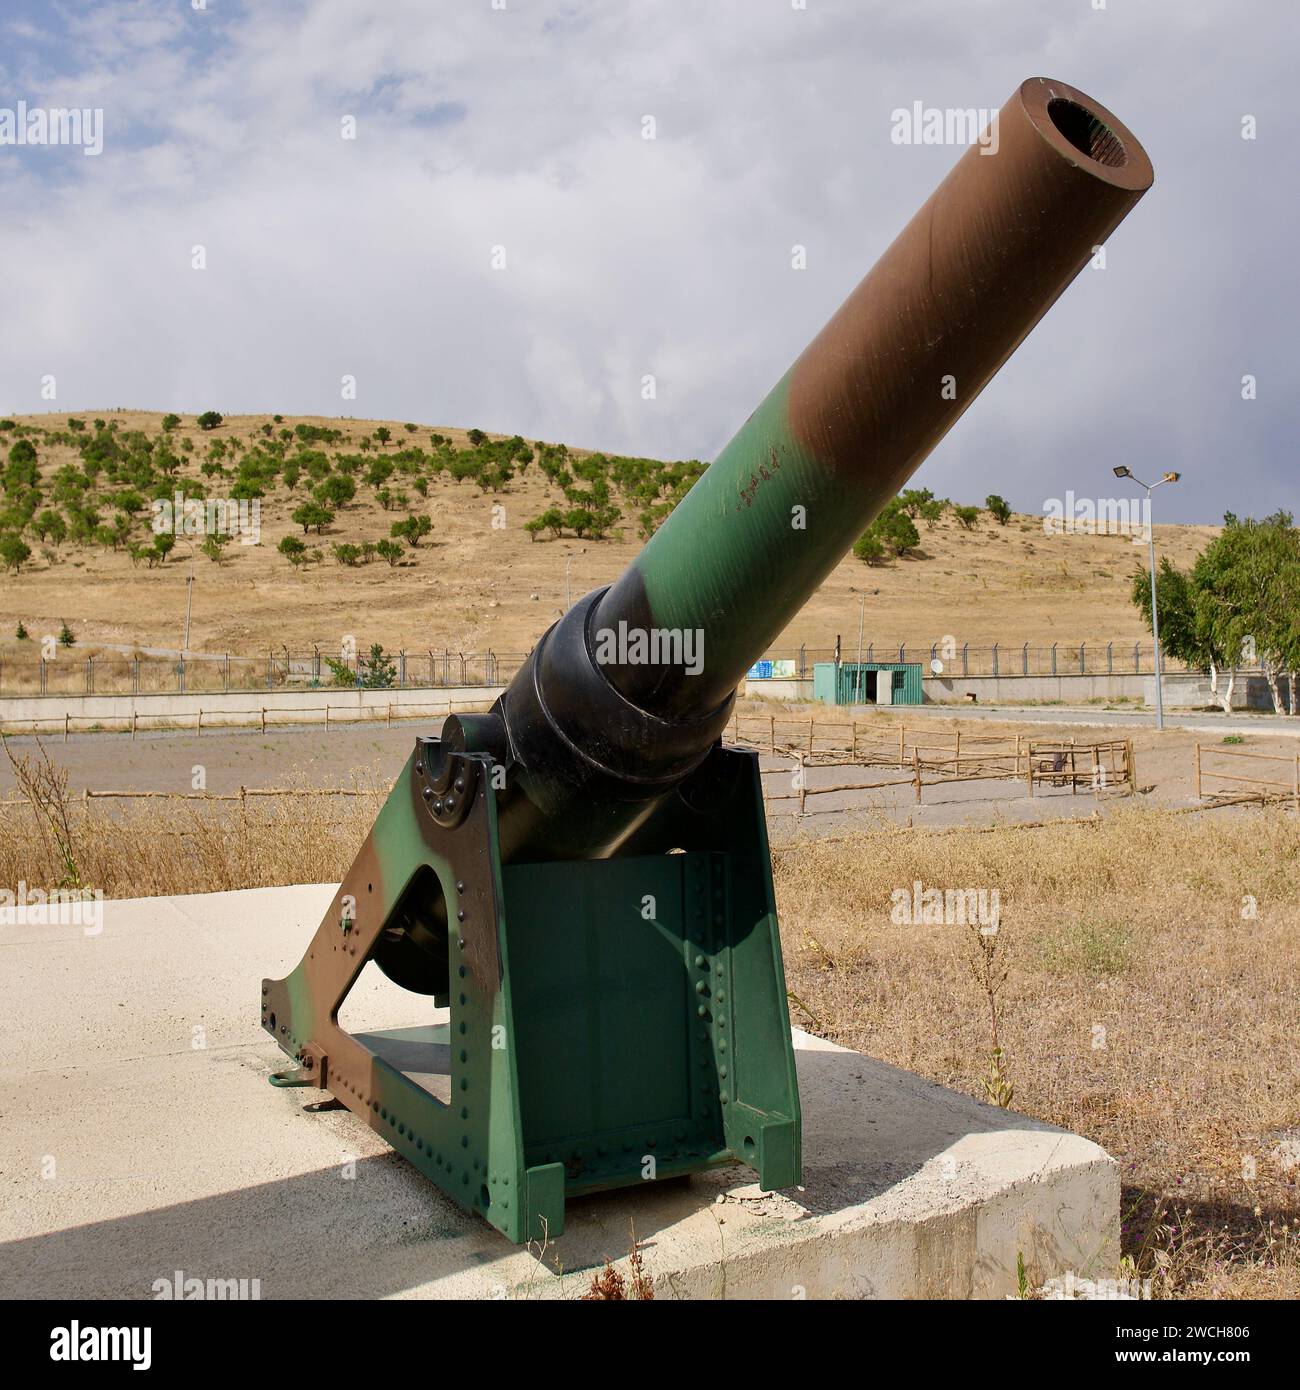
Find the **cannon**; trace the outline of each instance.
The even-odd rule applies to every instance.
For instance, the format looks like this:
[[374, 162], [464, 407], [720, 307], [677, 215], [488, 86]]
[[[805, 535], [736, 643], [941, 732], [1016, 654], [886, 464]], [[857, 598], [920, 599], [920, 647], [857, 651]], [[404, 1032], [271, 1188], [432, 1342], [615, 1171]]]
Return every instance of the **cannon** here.
[[[800, 1112], [757, 754], [721, 744], [740, 680], [1153, 182], [1151, 164], [1132, 133], [1098, 103], [1062, 82], [1026, 80], [997, 115], [996, 138], [973, 145], [617, 580], [575, 603], [543, 636], [489, 713], [449, 715], [438, 736], [420, 737], [297, 968], [261, 985], [261, 1022], [295, 1065], [271, 1077], [276, 1084], [318, 1087], [353, 1112], [448, 1195], [517, 1243], [560, 1234], [567, 1197], [661, 1179], [737, 1161], [753, 1167], [764, 1190], [796, 1185], [801, 1177]], [[338, 1024], [338, 1009], [370, 960], [399, 986], [432, 1000], [422, 1029], [352, 1036]]]

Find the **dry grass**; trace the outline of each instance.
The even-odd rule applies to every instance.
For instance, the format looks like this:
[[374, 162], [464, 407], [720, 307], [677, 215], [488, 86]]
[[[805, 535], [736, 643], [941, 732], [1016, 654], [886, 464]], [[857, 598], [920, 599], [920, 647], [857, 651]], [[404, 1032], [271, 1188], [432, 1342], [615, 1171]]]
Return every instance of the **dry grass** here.
[[1169, 1294], [1300, 1297], [1300, 1200], [1278, 1140], [1300, 1127], [1300, 843], [1293, 815], [1261, 812], [1229, 821], [1133, 809], [1097, 823], [950, 833], [880, 831], [833, 844], [809, 843], [775, 858], [788, 977], [798, 1022], [841, 1043], [986, 1099], [992, 1050], [987, 990], [973, 974], [970, 928], [891, 923], [891, 892], [920, 880], [926, 887], [999, 889], [1002, 909], [997, 941], [1008, 973], [998, 998], [998, 1041], [1016, 1109], [1094, 1138], [1121, 1161], [1125, 1186], [1124, 1251]]
[[0, 885], [83, 886], [115, 898], [221, 891], [292, 883], [337, 881], [351, 862], [377, 814], [386, 789], [359, 784], [362, 795], [344, 797], [309, 794], [250, 800], [242, 811], [237, 804], [172, 800], [85, 805], [67, 795], [66, 780], [39, 744], [35, 753], [17, 755], [6, 741], [5, 751], [13, 756], [17, 784], [36, 798], [33, 805], [7, 805], [0, 809]]
[[[1228, 819], [1133, 808], [1098, 822], [943, 832], [880, 830], [830, 842], [811, 841], [774, 855], [793, 1017], [815, 1032], [983, 1099], [1014, 1099], [1014, 1108], [1099, 1141], [1120, 1161], [1125, 1184], [1124, 1253], [1162, 1295], [1300, 1298], [1300, 1166], [1289, 1166], [1278, 1143], [1300, 1131], [1300, 835], [1290, 812], [1257, 810]], [[0, 883], [50, 885], [73, 880], [113, 897], [206, 891], [339, 879], [373, 820], [381, 793], [353, 798], [314, 796], [305, 795], [238, 808], [152, 801], [128, 810], [69, 805], [58, 835], [27, 806], [0, 812]], [[916, 882], [943, 889], [997, 889], [1001, 900], [996, 947], [966, 926], [893, 924], [890, 893]], [[57, 779], [31, 778], [57, 801]]]

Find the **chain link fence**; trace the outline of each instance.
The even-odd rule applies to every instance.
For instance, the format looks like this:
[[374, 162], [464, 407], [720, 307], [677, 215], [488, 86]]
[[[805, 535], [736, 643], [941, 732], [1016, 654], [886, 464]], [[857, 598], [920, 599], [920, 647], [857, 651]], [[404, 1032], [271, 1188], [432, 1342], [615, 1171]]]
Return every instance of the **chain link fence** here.
[[341, 688], [446, 688], [499, 685], [510, 681], [527, 654], [494, 652], [468, 653], [448, 650], [386, 653], [381, 664], [373, 666], [365, 655], [345, 659], [317, 650], [298, 654], [284, 649], [258, 657], [191, 655], [187, 658], [151, 655], [78, 654], [75, 648], [46, 659], [39, 656], [0, 659], [0, 696], [239, 692], [266, 690]]
[[[935, 661], [942, 663], [941, 674], [955, 677], [1154, 674], [1154, 649], [1151, 643], [1123, 642], [1035, 645], [1028, 642], [984, 645], [934, 643], [926, 644], [864, 644], [860, 655], [863, 662], [920, 663], [929, 674]], [[815, 663], [839, 660], [846, 662], [858, 660], [858, 646], [845, 644], [840, 649], [803, 647], [769, 654], [761, 664], [764, 674], [775, 674], [783, 668], [801, 677], [811, 677]], [[1186, 665], [1162, 653], [1161, 662], [1163, 672], [1187, 670]]]

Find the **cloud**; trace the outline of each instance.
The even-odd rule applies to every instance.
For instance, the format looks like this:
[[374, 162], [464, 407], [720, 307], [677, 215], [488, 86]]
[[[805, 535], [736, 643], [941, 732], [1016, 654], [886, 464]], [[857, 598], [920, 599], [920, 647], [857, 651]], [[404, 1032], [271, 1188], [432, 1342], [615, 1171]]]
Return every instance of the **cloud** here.
[[[1162, 515], [1187, 520], [1274, 509], [1294, 494], [1295, 298], [1288, 50], [1264, 20], [1206, 0], [1167, 5], [981, 0], [866, 8], [856, 0], [633, 4], [394, 0], [372, 8], [341, 0], [253, 7], [213, 0], [201, 12], [168, 0], [108, 0], [92, 7], [18, 5], [0, 63], [6, 101], [104, 107], [106, 151], [91, 161], [72, 150], [0, 150], [0, 251], [8, 268], [0, 409], [41, 411], [40, 377], [56, 376], [60, 411], [113, 407], [366, 415], [489, 428], [642, 454], [709, 458], [717, 452], [946, 172], [957, 150], [890, 143], [890, 111], [904, 105], [998, 107], [1027, 75], [1056, 75], [1092, 93], [1138, 132], [1156, 164], [1157, 185], [1111, 242], [1105, 272], [1085, 272], [921, 471], [924, 484], [965, 500], [1000, 491], [1025, 511], [1066, 490], [1108, 489], [1111, 463], [1186, 475], [1162, 500]], [[1244, 374], [1258, 377], [1259, 399], [1240, 399]], [[341, 400], [343, 374], [358, 378], [358, 400]], [[1255, 115], [1259, 139], [1241, 140], [1242, 115]], [[807, 246], [808, 269], [791, 270], [793, 244]], [[200, 244], [208, 269], [190, 268]]]

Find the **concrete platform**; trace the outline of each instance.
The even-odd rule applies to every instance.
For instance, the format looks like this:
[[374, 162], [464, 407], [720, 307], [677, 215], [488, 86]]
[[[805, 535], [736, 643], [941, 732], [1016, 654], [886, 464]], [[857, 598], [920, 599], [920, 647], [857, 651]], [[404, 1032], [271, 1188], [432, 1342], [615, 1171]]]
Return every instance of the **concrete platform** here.
[[[283, 1059], [257, 1024], [258, 982], [296, 964], [334, 889], [318, 885], [107, 904], [100, 935], [78, 927], [0, 926], [0, 1298], [154, 1298], [157, 1281], [257, 1279], [261, 1298], [398, 1297], [451, 1298], [578, 1297], [604, 1259], [626, 1255], [634, 1227], [659, 1298], [999, 1297], [1014, 1292], [1018, 1254], [1036, 1282], [1058, 1275], [1112, 1276], [1118, 1261], [1119, 1181], [1115, 1163], [1093, 1143], [1015, 1114], [993, 1109], [889, 1066], [797, 1033], [796, 1042], [805, 1127], [803, 1188], [762, 1195], [742, 1168], [571, 1202], [566, 1235], [543, 1251], [515, 1249], [479, 1219], [463, 1214], [346, 1111], [309, 1112], [319, 1092], [271, 1088], [265, 1078]], [[367, 973], [343, 1013], [356, 1031], [421, 1025], [420, 1002]]]

